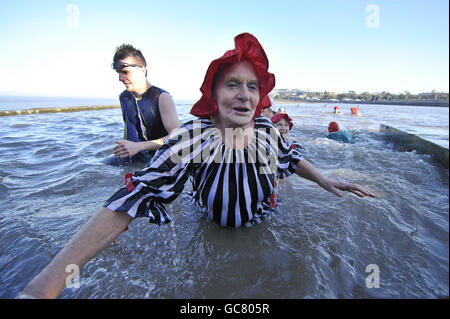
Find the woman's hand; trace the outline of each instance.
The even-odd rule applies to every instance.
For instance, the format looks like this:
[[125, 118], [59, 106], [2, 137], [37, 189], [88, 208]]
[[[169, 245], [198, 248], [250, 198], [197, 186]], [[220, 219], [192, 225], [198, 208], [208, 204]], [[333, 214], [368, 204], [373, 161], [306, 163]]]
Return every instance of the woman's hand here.
[[327, 178], [327, 180], [322, 186], [321, 184], [322, 187], [340, 197], [344, 196], [343, 195], [343, 191], [347, 191], [352, 193], [356, 195], [361, 198], [367, 196], [371, 197], [375, 197], [375, 195], [361, 186], [357, 184], [336, 180], [332, 180]]
[[126, 140], [120, 140], [115, 142], [117, 145], [114, 149], [114, 155], [123, 158], [136, 155], [138, 153], [142, 150], [139, 144], [139, 143]]
[[340, 197], [344, 195], [343, 191], [347, 191], [353, 193], [361, 198], [366, 196], [375, 197], [375, 195], [365, 189], [360, 185], [337, 180], [333, 180], [323, 175], [315, 168], [305, 160], [298, 161], [297, 167], [296, 174], [303, 178], [305, 178], [316, 183], [327, 191], [331, 192]]

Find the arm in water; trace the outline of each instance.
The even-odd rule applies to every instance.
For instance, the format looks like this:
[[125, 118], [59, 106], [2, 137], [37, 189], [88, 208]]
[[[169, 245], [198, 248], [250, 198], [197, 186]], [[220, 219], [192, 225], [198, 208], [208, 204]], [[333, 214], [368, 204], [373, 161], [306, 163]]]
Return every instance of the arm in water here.
[[164, 138], [143, 142], [136, 142], [125, 140], [119, 140], [115, 142], [117, 145], [114, 149], [114, 155], [123, 158], [136, 155], [138, 153], [145, 150], [155, 150], [161, 147], [164, 142]]
[[296, 174], [303, 178], [307, 179], [316, 183], [323, 188], [339, 197], [343, 197], [343, 191], [347, 191], [353, 193], [361, 198], [366, 196], [375, 197], [375, 195], [369, 191], [357, 184], [353, 184], [343, 181], [333, 180], [323, 175], [315, 168], [311, 164], [305, 160], [300, 160], [297, 165]]
[[38, 274], [23, 290], [23, 294], [37, 298], [56, 298], [65, 287], [67, 278], [66, 267], [70, 264], [75, 264], [81, 269], [86, 263], [98, 254], [126, 229], [132, 218], [125, 213], [114, 212], [106, 208], [102, 208], [94, 215], [87, 222], [75, 235], [69, 242], [56, 256], [45, 269]]

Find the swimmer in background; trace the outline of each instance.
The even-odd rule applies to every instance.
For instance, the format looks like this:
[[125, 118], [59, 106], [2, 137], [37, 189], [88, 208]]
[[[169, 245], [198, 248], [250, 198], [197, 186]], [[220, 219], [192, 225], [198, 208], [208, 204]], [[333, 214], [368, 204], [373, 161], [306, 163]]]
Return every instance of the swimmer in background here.
[[[292, 119], [285, 113], [278, 113], [271, 117], [271, 122], [275, 124], [281, 135], [288, 144], [290, 148], [304, 150], [303, 145], [295, 141], [289, 139], [289, 131], [292, 129], [293, 125]], [[278, 176], [274, 182], [275, 186], [272, 194], [270, 197], [269, 204], [272, 210], [278, 207], [278, 202], [280, 202], [280, 196], [275, 189], [278, 187], [278, 179], [283, 178], [283, 176]]]
[[273, 122], [278, 129], [282, 136], [288, 144], [289, 144], [290, 148], [294, 148], [305, 149], [303, 145], [302, 145], [298, 142], [289, 138], [289, 131], [292, 129], [293, 125], [292, 119], [285, 113], [278, 113], [271, 117], [272, 124]]
[[351, 110], [351, 114], [354, 115], [361, 115], [357, 112], [359, 112], [359, 107], [352, 107]]
[[340, 112], [340, 108], [337, 106], [335, 106], [333, 112], [333, 113], [338, 114], [342, 113]]
[[341, 130], [338, 123], [333, 121], [334, 122], [330, 122], [328, 126], [328, 130], [329, 134], [328, 133], [327, 138], [331, 139], [338, 142], [349, 143], [354, 143], [355, 139], [355, 137], [350, 132]]
[[119, 96], [124, 124], [124, 131], [123, 138], [115, 142], [114, 155], [106, 159], [105, 163], [111, 165], [128, 165], [134, 162], [148, 163], [167, 138], [171, 132], [180, 126], [174, 101], [168, 92], [151, 84], [147, 78], [148, 69], [146, 61], [141, 51], [128, 44], [123, 44], [117, 48], [113, 58], [112, 68], [117, 72], [119, 81], [123, 83], [126, 89]]

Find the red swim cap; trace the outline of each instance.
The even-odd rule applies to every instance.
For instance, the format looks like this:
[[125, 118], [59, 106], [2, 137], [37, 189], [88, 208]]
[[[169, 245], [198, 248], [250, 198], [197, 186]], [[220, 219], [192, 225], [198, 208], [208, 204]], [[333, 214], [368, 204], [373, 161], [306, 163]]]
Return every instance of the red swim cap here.
[[205, 76], [204, 81], [200, 89], [202, 93], [202, 97], [193, 106], [190, 112], [193, 115], [199, 117], [209, 117], [216, 114], [219, 111], [217, 105], [213, 98], [212, 86], [216, 73], [225, 65], [247, 60], [251, 62], [256, 71], [259, 83], [259, 88], [260, 100], [255, 111], [254, 117], [258, 116], [262, 113], [262, 109], [272, 105], [268, 95], [275, 85], [275, 76], [268, 72], [269, 62], [262, 46], [254, 36], [248, 33], [242, 33], [234, 38], [235, 46], [235, 50], [229, 50], [221, 57], [211, 62]]
[[334, 122], [330, 122], [328, 126], [328, 130], [330, 133], [339, 131], [339, 127], [338, 123], [337, 123], [333, 121]]
[[289, 122], [289, 130], [291, 130], [293, 126], [292, 119], [285, 113], [278, 113], [271, 117], [271, 119], [272, 123], [276, 124], [278, 122], [283, 118], [285, 119], [288, 124]]

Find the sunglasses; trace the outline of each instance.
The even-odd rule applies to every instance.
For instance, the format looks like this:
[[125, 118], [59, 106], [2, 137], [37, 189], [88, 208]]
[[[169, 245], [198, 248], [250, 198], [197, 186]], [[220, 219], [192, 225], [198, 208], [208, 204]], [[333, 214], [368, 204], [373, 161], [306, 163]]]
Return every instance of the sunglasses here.
[[111, 65], [112, 69], [116, 70], [120, 70], [127, 67], [139, 67], [139, 68], [143, 67], [143, 66], [136, 64], [121, 63], [117, 62], [118, 63], [112, 63]]

